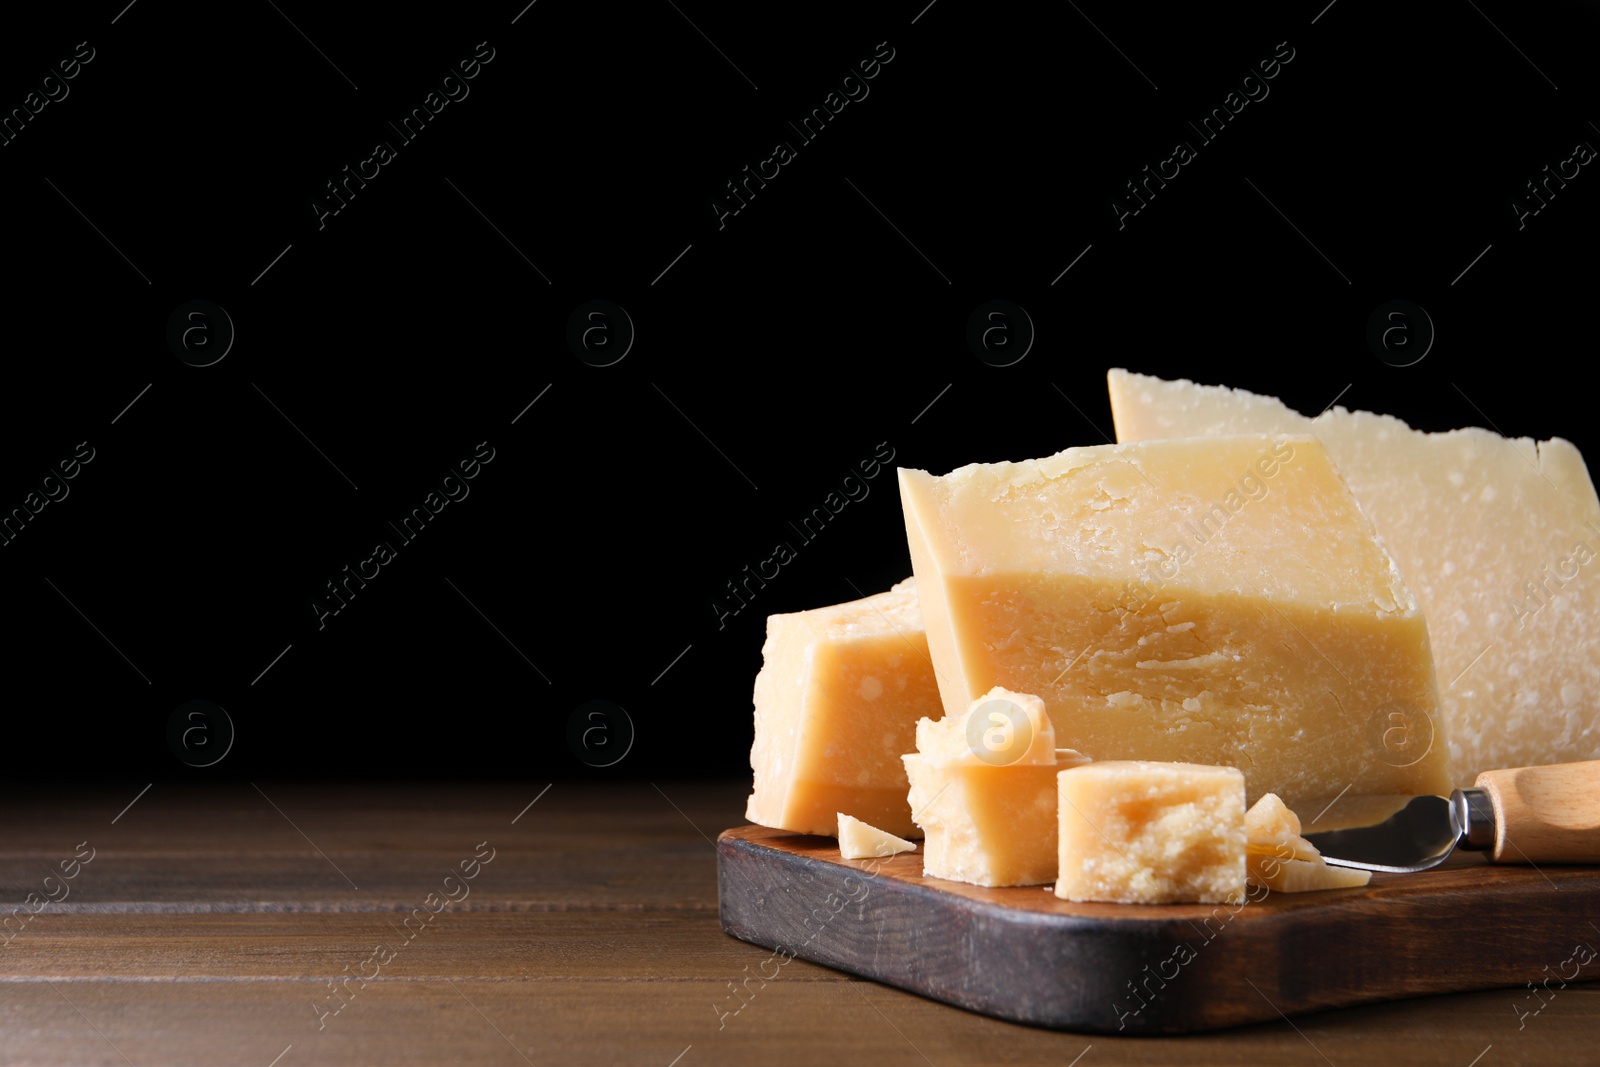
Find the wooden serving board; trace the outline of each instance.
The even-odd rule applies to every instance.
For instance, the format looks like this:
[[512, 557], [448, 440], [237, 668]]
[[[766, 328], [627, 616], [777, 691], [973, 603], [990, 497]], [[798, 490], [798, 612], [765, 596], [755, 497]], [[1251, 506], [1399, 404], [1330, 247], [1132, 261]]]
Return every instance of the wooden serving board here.
[[1413, 875], [1375, 875], [1367, 888], [1277, 895], [1235, 906], [1075, 904], [1056, 899], [1049, 887], [985, 888], [923, 876], [921, 850], [882, 859], [843, 861], [833, 839], [744, 825], [718, 837], [720, 919], [726, 933], [785, 954], [770, 964], [775, 969], [793, 955], [989, 1015], [1049, 1028], [1129, 1034], [1178, 1033], [1214, 1029], [1369, 1001], [1508, 986], [1507, 1010], [1535, 1011], [1562, 983], [1600, 979], [1600, 869], [1596, 867], [1491, 866], [1474, 854], [1458, 854], [1444, 868]]

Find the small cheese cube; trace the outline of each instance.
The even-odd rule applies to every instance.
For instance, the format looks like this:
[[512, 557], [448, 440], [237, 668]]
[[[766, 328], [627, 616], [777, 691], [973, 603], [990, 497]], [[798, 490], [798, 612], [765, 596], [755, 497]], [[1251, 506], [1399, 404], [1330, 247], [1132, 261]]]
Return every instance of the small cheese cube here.
[[1059, 767], [1052, 765], [935, 764], [914, 753], [903, 757], [910, 783], [910, 804], [925, 835], [923, 862], [925, 875], [986, 886], [1042, 885], [1056, 878], [1056, 813], [1052, 786]]
[[1299, 892], [1364, 886], [1370, 882], [1371, 872], [1327, 865], [1312, 844], [1301, 836], [1301, 820], [1274, 794], [1268, 793], [1258, 800], [1245, 815], [1247, 842], [1247, 878], [1249, 883], [1280, 892]]
[[754, 686], [754, 742], [750, 756], [755, 778], [745, 817], [760, 825], [806, 833], [835, 835], [840, 810], [901, 836], [919, 836], [907, 801], [908, 781], [900, 756], [913, 746], [917, 720], [942, 713], [913, 582], [910, 578], [889, 591], [844, 604], [769, 617], [762, 666]]
[[987, 886], [1037, 885], [1054, 880], [1056, 859], [1055, 774], [1063, 767], [1088, 762], [1088, 758], [1073, 750], [1054, 749], [1054, 730], [1043, 702], [1035, 696], [996, 688], [976, 700], [961, 714], [938, 721], [923, 719], [917, 726], [918, 753], [903, 756], [910, 784], [909, 800], [913, 816], [925, 833], [924, 866], [925, 875]]
[[843, 813], [837, 813], [838, 827], [838, 838], [842, 859], [860, 859], [879, 858], [916, 849], [915, 844], [877, 828]]
[[1103, 761], [1059, 772], [1059, 871], [1055, 894], [1066, 900], [1138, 903], [1236, 903], [1244, 901], [1246, 886], [1245, 778], [1236, 768], [1150, 761]]

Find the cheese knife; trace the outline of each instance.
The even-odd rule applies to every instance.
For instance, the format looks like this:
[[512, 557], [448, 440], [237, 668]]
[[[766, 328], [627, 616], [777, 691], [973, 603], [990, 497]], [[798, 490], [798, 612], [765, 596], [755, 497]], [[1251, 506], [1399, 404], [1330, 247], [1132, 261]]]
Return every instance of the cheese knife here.
[[1457, 848], [1488, 852], [1495, 863], [1600, 863], [1600, 760], [1592, 761], [1487, 771], [1478, 776], [1472, 789], [1454, 789], [1449, 797], [1419, 795], [1384, 821], [1372, 825], [1302, 833], [1328, 864], [1381, 872], [1414, 873], [1442, 864]]

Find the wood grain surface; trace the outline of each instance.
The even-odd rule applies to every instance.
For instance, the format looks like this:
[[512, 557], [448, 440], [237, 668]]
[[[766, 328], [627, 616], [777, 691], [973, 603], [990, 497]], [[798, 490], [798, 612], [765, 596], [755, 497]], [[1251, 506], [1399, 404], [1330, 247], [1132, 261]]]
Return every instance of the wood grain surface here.
[[[918, 851], [869, 860], [844, 860], [833, 839], [745, 825], [719, 837], [723, 928], [743, 939], [1001, 1018], [1055, 1028], [1107, 1033], [1190, 1033], [1375, 1000], [1518, 985], [1556, 975], [1551, 988], [1600, 977], [1600, 959], [1588, 946], [1599, 933], [1582, 917], [1600, 915], [1600, 867], [1487, 866], [1481, 854], [1458, 854], [1447, 867], [1413, 875], [1377, 875], [1367, 887], [1291, 895], [1257, 890], [1239, 905], [1135, 905], [1066, 902], [1038, 886], [988, 888], [924, 876]], [[1565, 946], [1559, 966], [1548, 957]]]
[[[0, 950], [0, 1064], [209, 1064], [642, 1064], [983, 1064], [1348, 1064], [1370, 1060], [1461, 1067], [1502, 1063], [1589, 1064], [1600, 1035], [1600, 997], [1593, 986], [1552, 979], [1548, 992], [1508, 989], [1380, 1003], [1184, 1037], [1155, 1038], [1061, 1032], [1008, 1023], [797, 959], [778, 965], [769, 951], [720, 932], [715, 836], [741, 821], [746, 784], [579, 785], [443, 786], [313, 787], [267, 782], [205, 789], [158, 784], [119, 815], [146, 783], [111, 792], [61, 786], [7, 786], [0, 799], [0, 916], [40, 907]], [[453, 870], [469, 892], [422, 923], [414, 914]], [[1530, 947], [1555, 973], [1573, 946], [1555, 941]], [[495, 852], [468, 883], [459, 878], [483, 841]], [[1326, 966], [1326, 959], [1283, 959], [1285, 972]], [[1575, 906], [1569, 916], [1577, 929], [1600, 917]], [[94, 855], [65, 878], [80, 842]], [[1481, 937], [1461, 906], [1462, 938]], [[1572, 936], [1600, 946], [1600, 931]]]
[[1600, 863], [1600, 760], [1487, 771], [1479, 775], [1475, 785], [1487, 793], [1495, 814], [1495, 838], [1491, 855], [1497, 862], [1570, 863]]

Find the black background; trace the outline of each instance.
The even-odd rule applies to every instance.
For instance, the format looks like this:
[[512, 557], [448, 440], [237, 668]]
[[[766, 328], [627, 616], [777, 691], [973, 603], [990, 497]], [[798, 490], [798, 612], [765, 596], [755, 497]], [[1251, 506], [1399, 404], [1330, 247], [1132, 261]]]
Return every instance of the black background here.
[[[892, 470], [881, 475], [740, 612], [720, 621], [712, 603], [883, 442], [901, 465], [934, 470], [1103, 442], [1112, 432], [1103, 374], [1113, 366], [1270, 392], [1311, 415], [1332, 403], [1392, 413], [1426, 430], [1481, 424], [1511, 435], [1563, 436], [1592, 452], [1591, 252], [1600, 181], [1587, 167], [1520, 230], [1510, 201], [1582, 139], [1597, 145], [1593, 5], [1311, 3], [1174, 9], [1108, 5], [791, 5], [505, 3], [419, 9], [115, 1], [14, 20], [0, 40], [0, 108], [9, 111], [84, 40], [96, 56], [0, 153], [5, 216], [5, 341], [0, 508], [9, 513], [80, 440], [96, 458], [1, 551], [8, 775], [46, 779], [465, 777], [655, 778], [748, 775], [750, 697], [767, 615], [855, 598], [910, 573]], [[415, 541], [320, 629], [311, 602], [482, 440], [496, 457]], [[1295, 57], [1210, 145], [1120, 230], [1110, 202], [1282, 43]], [[482, 41], [495, 58], [321, 229], [310, 205], [446, 75]], [[192, 298], [221, 304], [237, 330], [226, 359], [201, 369], [178, 360], [164, 338], [169, 315]], [[220, 764], [190, 769], [167, 746], [168, 715], [193, 698], [225, 707], [238, 737]], [[1426, 307], [1438, 337], [1420, 364], [1391, 367], [1364, 340], [1369, 313], [1394, 298]], [[625, 707], [638, 736], [621, 763], [590, 769], [567, 745], [568, 716], [596, 698]], [[1020, 363], [991, 367], [966, 345], [968, 314], [991, 298], [1024, 306], [1038, 335]], [[565, 342], [568, 315], [592, 298], [624, 306], [638, 335], [620, 363], [589, 366]], [[810, 145], [787, 130], [883, 41], [894, 56]], [[785, 138], [798, 157], [720, 228], [710, 202]]]

